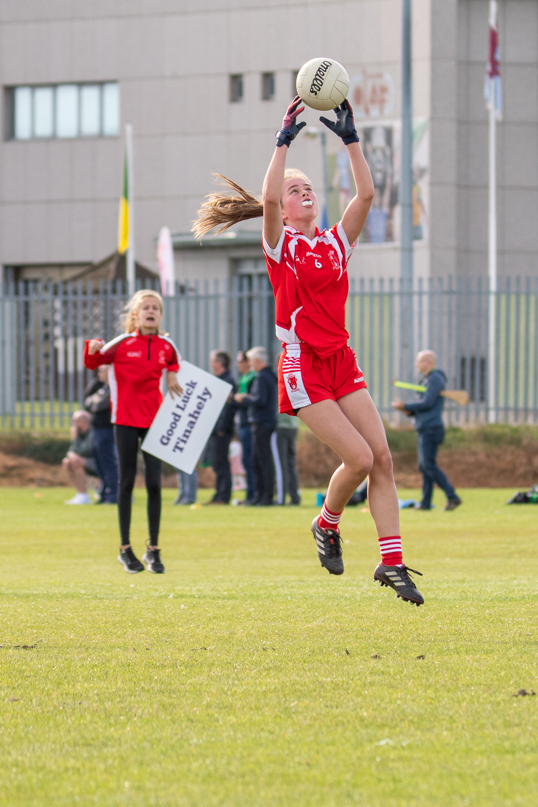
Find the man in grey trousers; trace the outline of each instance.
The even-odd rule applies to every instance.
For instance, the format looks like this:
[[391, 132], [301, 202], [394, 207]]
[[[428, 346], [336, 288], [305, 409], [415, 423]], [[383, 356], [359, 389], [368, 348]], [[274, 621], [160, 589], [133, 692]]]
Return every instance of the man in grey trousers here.
[[277, 504], [284, 505], [288, 493], [292, 505], [300, 504], [299, 486], [296, 465], [296, 445], [298, 430], [298, 418], [285, 414], [279, 414], [277, 420], [276, 440], [277, 446], [277, 454], [275, 460], [277, 498]]

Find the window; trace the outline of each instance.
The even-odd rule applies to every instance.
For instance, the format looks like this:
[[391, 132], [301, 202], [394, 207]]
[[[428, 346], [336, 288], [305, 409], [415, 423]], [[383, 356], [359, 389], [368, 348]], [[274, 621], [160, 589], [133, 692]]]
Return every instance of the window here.
[[78, 132], [78, 99], [79, 94], [77, 85], [61, 85], [56, 88], [56, 109], [55, 132], [56, 136], [60, 138], [72, 138], [77, 136]]
[[10, 127], [8, 134], [9, 139], [25, 140], [35, 138], [66, 138], [108, 136], [117, 136], [119, 132], [120, 117], [119, 102], [119, 86], [115, 81], [97, 84], [64, 84], [48, 86], [24, 86], [7, 89]]
[[44, 87], [36, 89], [33, 94], [33, 111], [34, 131], [33, 133], [35, 137], [51, 137], [53, 133], [53, 118], [54, 100], [52, 88]]
[[80, 88], [80, 132], [82, 136], [97, 136], [100, 132], [100, 118], [101, 92], [99, 86], [91, 85], [87, 85]]
[[103, 110], [103, 118], [102, 133], [106, 136], [113, 136], [118, 134], [120, 123], [120, 108], [119, 85], [116, 83], [108, 83], [103, 86], [103, 102], [102, 106]]
[[268, 72], [266, 73], [262, 73], [261, 78], [261, 98], [265, 101], [269, 101], [273, 99], [275, 95], [275, 74], [272, 72]]
[[230, 79], [229, 87], [230, 93], [230, 102], [238, 102], [242, 101], [243, 97], [243, 74], [236, 74], [234, 75], [230, 75], [229, 79]]

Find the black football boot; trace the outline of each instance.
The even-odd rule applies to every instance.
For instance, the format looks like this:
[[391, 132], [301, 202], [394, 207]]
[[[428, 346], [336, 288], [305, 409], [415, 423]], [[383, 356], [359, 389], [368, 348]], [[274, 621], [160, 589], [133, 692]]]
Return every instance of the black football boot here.
[[393, 588], [399, 597], [406, 601], [413, 603], [419, 606], [424, 603], [424, 599], [411, 578], [409, 572], [422, 576], [421, 573], [404, 566], [390, 566], [380, 563], [376, 568], [374, 572], [374, 581], [379, 581], [381, 585]]
[[339, 575], [343, 574], [344, 568], [342, 557], [341, 541], [339, 532], [334, 530], [327, 530], [320, 527], [318, 523], [319, 516], [316, 516], [312, 523], [311, 528], [317, 547], [318, 555], [321, 565], [327, 569], [330, 574]]

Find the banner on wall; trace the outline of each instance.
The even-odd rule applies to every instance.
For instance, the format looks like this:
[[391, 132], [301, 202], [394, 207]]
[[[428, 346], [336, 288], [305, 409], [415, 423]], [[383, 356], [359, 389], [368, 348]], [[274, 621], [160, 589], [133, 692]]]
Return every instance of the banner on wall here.
[[395, 99], [395, 85], [391, 74], [385, 71], [373, 71], [363, 68], [359, 73], [351, 78], [348, 97], [353, 108], [355, 118], [374, 118], [391, 116]]
[[[360, 237], [360, 243], [380, 244], [398, 242], [400, 233], [400, 205], [399, 201], [401, 146], [401, 121], [356, 122], [362, 148], [374, 181], [374, 198], [365, 227]], [[414, 241], [427, 240], [428, 228], [429, 187], [428, 183], [429, 163], [429, 129], [427, 119], [415, 119], [413, 125], [413, 215]], [[331, 225], [340, 219], [355, 191], [347, 151], [343, 145], [336, 153], [328, 156], [329, 188], [329, 217]]]

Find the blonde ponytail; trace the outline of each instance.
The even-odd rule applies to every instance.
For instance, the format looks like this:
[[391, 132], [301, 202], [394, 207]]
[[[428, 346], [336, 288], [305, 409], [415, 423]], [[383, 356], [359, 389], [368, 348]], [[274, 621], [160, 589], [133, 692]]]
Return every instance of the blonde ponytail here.
[[263, 205], [262, 201], [228, 178], [220, 174], [213, 174], [220, 180], [220, 184], [234, 191], [240, 195], [231, 195], [227, 193], [217, 192], [209, 194], [199, 210], [197, 218], [193, 222], [192, 231], [196, 238], [202, 239], [204, 235], [217, 226], [221, 225], [216, 233], [221, 233], [238, 222], [263, 216]]
[[[230, 227], [242, 221], [263, 216], [263, 204], [260, 198], [255, 196], [228, 178], [215, 172], [214, 176], [220, 180], [220, 184], [234, 191], [240, 195], [232, 195], [228, 193], [216, 192], [208, 195], [198, 212], [198, 216], [193, 222], [192, 231], [196, 238], [200, 239], [216, 226], [221, 225], [215, 234], [220, 234]], [[309, 179], [300, 169], [289, 168], [284, 171], [284, 180], [294, 177], [298, 177], [310, 183]]]
[[[165, 310], [164, 309], [162, 296], [156, 291], [148, 289], [143, 289], [136, 292], [124, 307], [120, 321], [124, 333], [132, 333], [137, 328], [137, 316], [140, 306], [145, 298], [150, 297], [156, 298], [160, 305], [161, 311]], [[159, 327], [159, 334], [163, 335], [166, 333]]]

